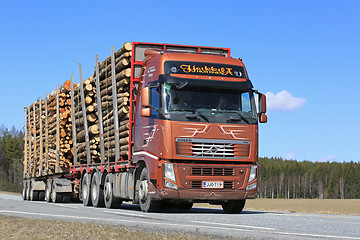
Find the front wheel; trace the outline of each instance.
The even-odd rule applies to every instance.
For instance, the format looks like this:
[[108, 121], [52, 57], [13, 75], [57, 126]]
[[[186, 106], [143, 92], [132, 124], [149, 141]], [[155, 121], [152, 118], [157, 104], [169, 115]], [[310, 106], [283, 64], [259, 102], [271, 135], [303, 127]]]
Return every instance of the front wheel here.
[[141, 173], [140, 177], [140, 181], [138, 189], [138, 193], [140, 205], [141, 210], [144, 212], [153, 212], [157, 211], [160, 207], [161, 203], [161, 201], [152, 199], [149, 195], [149, 184], [150, 180], [148, 176], [148, 173], [146, 168], [144, 168]]
[[246, 200], [244, 199], [241, 200], [229, 200], [229, 201], [222, 204], [222, 207], [225, 213], [234, 214], [241, 213], [245, 205]]

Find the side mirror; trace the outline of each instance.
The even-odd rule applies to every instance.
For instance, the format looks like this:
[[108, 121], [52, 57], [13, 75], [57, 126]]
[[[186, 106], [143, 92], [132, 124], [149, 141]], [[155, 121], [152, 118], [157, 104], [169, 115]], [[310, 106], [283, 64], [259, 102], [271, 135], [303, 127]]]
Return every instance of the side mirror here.
[[150, 106], [149, 91], [149, 87], [145, 87], [142, 89], [141, 98], [141, 106], [144, 107], [148, 107]]
[[258, 99], [259, 113], [258, 111], [259, 121], [261, 123], [267, 123], [267, 115], [265, 114], [266, 112], [266, 95], [262, 94], [257, 92], [259, 97]]
[[141, 116], [144, 117], [150, 117], [151, 115], [151, 108], [142, 108], [141, 111]]
[[259, 114], [266, 113], [266, 95], [262, 94], [259, 94], [259, 113], [261, 113]]
[[262, 123], [267, 123], [267, 115], [263, 113], [261, 113], [259, 117], [259, 122]]

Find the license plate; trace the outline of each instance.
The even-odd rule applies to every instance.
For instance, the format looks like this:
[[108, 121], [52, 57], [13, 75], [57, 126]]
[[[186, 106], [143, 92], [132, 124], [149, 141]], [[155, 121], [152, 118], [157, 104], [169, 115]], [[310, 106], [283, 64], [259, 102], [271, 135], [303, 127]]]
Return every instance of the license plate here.
[[224, 184], [223, 183], [225, 182], [221, 181], [202, 181], [202, 188], [213, 188], [222, 189]]

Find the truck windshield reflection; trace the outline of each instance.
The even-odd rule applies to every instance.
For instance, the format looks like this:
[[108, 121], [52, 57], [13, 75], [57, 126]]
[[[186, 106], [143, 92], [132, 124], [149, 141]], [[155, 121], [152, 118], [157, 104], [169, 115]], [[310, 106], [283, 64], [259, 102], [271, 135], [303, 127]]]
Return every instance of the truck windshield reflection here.
[[230, 91], [227, 89], [212, 88], [190, 87], [179, 89], [176, 86], [164, 83], [164, 109], [165, 113], [184, 112], [190, 111], [193, 112], [200, 112], [204, 114], [229, 115], [233, 114], [240, 115], [241, 118], [255, 118], [255, 109], [252, 92], [246, 91]]

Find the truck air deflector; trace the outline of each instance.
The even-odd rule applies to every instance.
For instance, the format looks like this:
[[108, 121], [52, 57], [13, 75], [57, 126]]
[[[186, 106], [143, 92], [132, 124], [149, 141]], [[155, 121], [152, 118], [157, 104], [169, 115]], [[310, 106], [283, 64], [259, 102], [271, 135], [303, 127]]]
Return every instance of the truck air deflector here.
[[160, 75], [159, 78], [159, 82], [164, 83], [172, 84], [176, 85], [181, 84], [185, 81], [188, 81], [187, 87], [188, 86], [218, 87], [222, 89], [242, 90], [246, 90], [254, 88], [253, 87], [252, 83], [248, 80], [239, 82], [229, 81], [208, 80], [190, 79], [189, 79], [174, 77], [167, 75]]

